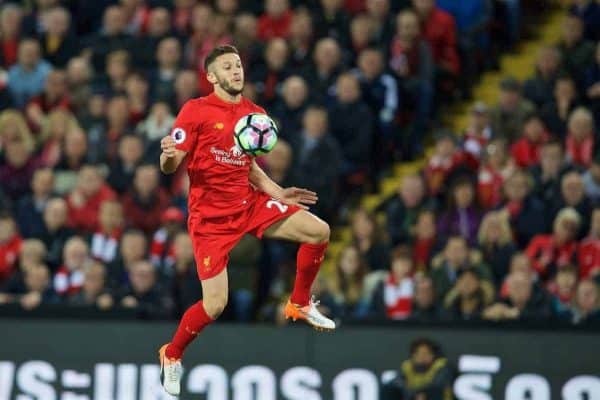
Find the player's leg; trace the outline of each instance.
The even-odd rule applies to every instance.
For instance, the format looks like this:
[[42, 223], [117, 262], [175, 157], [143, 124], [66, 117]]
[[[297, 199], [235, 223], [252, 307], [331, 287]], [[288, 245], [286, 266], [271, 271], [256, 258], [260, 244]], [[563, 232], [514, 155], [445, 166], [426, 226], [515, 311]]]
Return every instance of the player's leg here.
[[294, 241], [300, 243], [297, 255], [297, 272], [293, 290], [290, 299], [285, 309], [286, 317], [295, 319], [304, 319], [316, 328], [325, 329], [335, 329], [335, 324], [318, 312], [316, 305], [310, 300], [310, 290], [320, 268], [329, 241], [330, 229], [327, 223], [309, 212], [301, 210], [275, 223], [265, 230], [264, 237]]

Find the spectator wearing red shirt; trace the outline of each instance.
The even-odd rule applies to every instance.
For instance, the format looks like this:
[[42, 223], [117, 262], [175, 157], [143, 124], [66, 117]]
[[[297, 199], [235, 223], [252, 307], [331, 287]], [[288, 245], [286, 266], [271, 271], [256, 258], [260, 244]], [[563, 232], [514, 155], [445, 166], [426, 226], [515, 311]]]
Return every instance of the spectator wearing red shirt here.
[[31, 99], [26, 109], [26, 114], [30, 125], [33, 131], [39, 131], [43, 124], [47, 116], [51, 111], [59, 109], [69, 110], [70, 106], [70, 101], [67, 92], [67, 80], [66, 73], [61, 70], [53, 70], [48, 75], [46, 79], [44, 92], [41, 94]]
[[578, 246], [576, 239], [579, 228], [581, 224], [581, 217], [575, 209], [571, 208], [565, 208], [560, 211], [554, 221], [553, 234], [541, 234], [534, 237], [526, 249], [526, 253], [532, 262], [534, 268], [542, 279], [546, 280], [555, 274], [557, 270], [572, 264], [576, 259], [576, 254]]
[[423, 37], [429, 42], [432, 49], [433, 56], [437, 67], [444, 73], [456, 76], [460, 71], [460, 60], [458, 56], [455, 20], [450, 14], [437, 7], [434, 0], [413, 0], [413, 5], [421, 21]]
[[4, 281], [12, 275], [14, 268], [16, 264], [18, 255], [21, 247], [22, 239], [17, 230], [17, 227], [13, 215], [3, 210], [0, 214], [0, 282]]
[[149, 84], [145, 77], [140, 72], [132, 72], [127, 78], [125, 84], [125, 89], [129, 103], [129, 124], [133, 127], [143, 120], [149, 109]]
[[2, 12], [0, 16], [0, 64], [3, 68], [7, 69], [17, 62], [17, 57], [19, 38], [21, 31], [21, 23], [23, 15], [21, 9], [18, 5], [7, 3], [2, 8]]
[[380, 310], [379, 314], [384, 314], [388, 319], [401, 320], [408, 318], [412, 311], [412, 303], [414, 295], [414, 288], [415, 284], [412, 275], [414, 267], [412, 257], [409, 251], [401, 247], [395, 251], [392, 257], [390, 271], [373, 294], [372, 305], [376, 310]]
[[526, 168], [534, 166], [538, 164], [540, 160], [540, 150], [543, 144], [549, 140], [550, 136], [543, 123], [543, 122], [537, 114], [531, 114], [526, 117], [524, 121], [522, 137], [511, 146], [511, 155], [519, 168]]
[[502, 139], [494, 139], [485, 147], [482, 156], [482, 162], [478, 174], [478, 184], [477, 189], [479, 202], [482, 208], [489, 209], [496, 207], [501, 203], [503, 193], [502, 188], [506, 179], [515, 171], [515, 166], [514, 162], [509, 156], [507, 148], [506, 141]]
[[89, 255], [89, 249], [87, 244], [83, 238], [79, 236], [75, 236], [66, 241], [63, 251], [63, 265], [59, 268], [54, 276], [53, 285], [55, 292], [61, 296], [68, 296], [77, 294], [82, 288], [84, 281], [84, 269], [86, 265], [90, 260]]
[[579, 276], [583, 279], [587, 279], [600, 274], [600, 208], [595, 208], [591, 215], [591, 225], [589, 233], [581, 242], [578, 253]]
[[481, 159], [485, 148], [493, 136], [489, 118], [489, 110], [487, 106], [484, 102], [478, 101], [473, 106], [470, 113], [469, 124], [464, 134], [463, 141], [463, 149], [477, 159]]
[[287, 0], [266, 0], [265, 5], [265, 13], [260, 16], [258, 23], [258, 35], [261, 40], [266, 41], [276, 37], [287, 38], [290, 32], [290, 28], [293, 16], [293, 12], [291, 11]]
[[547, 288], [548, 292], [554, 296], [563, 307], [568, 307], [575, 296], [578, 279], [578, 274], [576, 268], [572, 266], [567, 266], [560, 269], [557, 273], [553, 280], [548, 283]]
[[423, 210], [418, 215], [415, 223], [413, 227], [414, 234], [412, 239], [413, 259], [415, 270], [423, 272], [427, 271], [437, 240], [437, 233], [435, 213], [430, 210]]
[[117, 257], [119, 242], [122, 235], [124, 224], [123, 209], [121, 204], [115, 200], [108, 200], [101, 203], [99, 213], [99, 229], [91, 236], [90, 243], [92, 257], [104, 263], [110, 263]]
[[159, 173], [156, 165], [147, 164], [138, 167], [135, 172], [132, 189], [124, 196], [122, 200], [128, 224], [132, 227], [142, 230], [148, 235], [154, 233], [160, 225], [162, 212], [168, 205], [168, 199], [167, 195], [163, 189], [159, 187]]
[[174, 238], [179, 231], [184, 230], [185, 217], [182, 211], [175, 207], [169, 207], [161, 214], [161, 227], [153, 234], [152, 241], [150, 248], [150, 260], [155, 267], [160, 268], [169, 268], [173, 267], [175, 260], [174, 249], [172, 245]]
[[450, 175], [461, 167], [473, 170], [477, 169], [477, 160], [473, 159], [469, 154], [457, 147], [453, 132], [443, 131], [438, 136], [433, 154], [429, 159], [424, 172], [430, 193], [435, 196], [439, 195], [444, 189], [444, 184], [447, 182]]
[[101, 204], [105, 201], [115, 199], [115, 194], [109, 186], [105, 184], [104, 179], [97, 167], [90, 165], [86, 165], [81, 168], [78, 175], [76, 187], [67, 198], [69, 213], [69, 221], [72, 227], [75, 229], [90, 233], [95, 232], [98, 228], [98, 214]]
[[594, 124], [593, 115], [586, 108], [580, 107], [573, 111], [568, 120], [568, 133], [566, 139], [566, 147], [567, 161], [571, 164], [578, 167], [590, 167], [594, 153], [595, 142], [594, 135]]

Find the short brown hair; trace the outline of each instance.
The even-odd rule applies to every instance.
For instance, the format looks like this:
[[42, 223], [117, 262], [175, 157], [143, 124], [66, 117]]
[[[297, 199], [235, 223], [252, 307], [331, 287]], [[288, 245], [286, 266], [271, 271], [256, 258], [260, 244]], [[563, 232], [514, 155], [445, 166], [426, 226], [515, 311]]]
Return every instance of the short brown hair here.
[[204, 70], [208, 72], [208, 67], [220, 56], [225, 54], [229, 54], [231, 53], [240, 55], [237, 48], [231, 45], [221, 45], [213, 48], [207, 56], [204, 62]]

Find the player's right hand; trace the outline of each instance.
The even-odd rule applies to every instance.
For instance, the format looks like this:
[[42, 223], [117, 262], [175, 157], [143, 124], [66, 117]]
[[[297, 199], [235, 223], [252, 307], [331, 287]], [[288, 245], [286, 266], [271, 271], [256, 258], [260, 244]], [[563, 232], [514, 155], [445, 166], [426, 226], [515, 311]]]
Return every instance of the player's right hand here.
[[169, 135], [170, 136], [166, 136], [161, 139], [161, 149], [163, 153], [167, 158], [171, 158], [175, 157], [176, 153], [176, 144], [174, 139]]

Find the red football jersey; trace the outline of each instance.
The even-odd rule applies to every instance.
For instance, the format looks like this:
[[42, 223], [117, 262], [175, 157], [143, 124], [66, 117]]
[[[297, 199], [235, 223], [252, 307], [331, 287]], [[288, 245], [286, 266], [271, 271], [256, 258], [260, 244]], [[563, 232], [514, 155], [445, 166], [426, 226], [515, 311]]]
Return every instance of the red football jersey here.
[[188, 152], [189, 159], [187, 166], [190, 182], [190, 188], [188, 202], [190, 214], [203, 218], [220, 217], [237, 214], [249, 206], [249, 201], [253, 190], [248, 179], [252, 158], [244, 153], [234, 142], [234, 126], [240, 118], [250, 113], [266, 113], [263, 108], [242, 97], [240, 103], [228, 103], [213, 93], [207, 96], [190, 100], [185, 103], [175, 121], [171, 135], [176, 143], [176, 148]]

